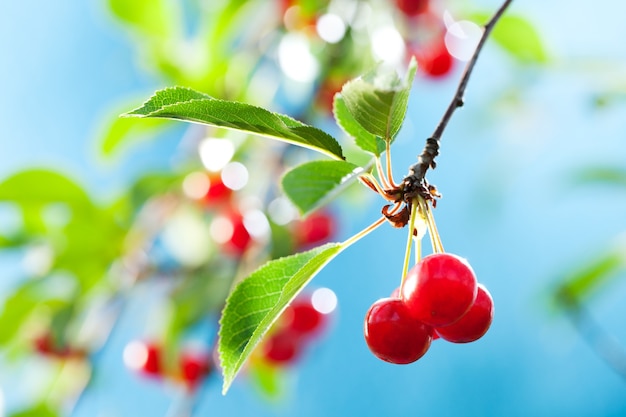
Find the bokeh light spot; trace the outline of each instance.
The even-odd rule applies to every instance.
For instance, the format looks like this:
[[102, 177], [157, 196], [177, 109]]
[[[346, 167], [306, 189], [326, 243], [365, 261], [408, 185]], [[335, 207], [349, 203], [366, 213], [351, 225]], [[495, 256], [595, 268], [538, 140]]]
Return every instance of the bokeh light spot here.
[[332, 44], [339, 42], [344, 36], [346, 32], [346, 25], [340, 17], [334, 14], [325, 14], [320, 17], [317, 22], [316, 27], [319, 36], [325, 41]]
[[310, 50], [310, 46], [307, 38], [299, 34], [287, 34], [282, 38], [278, 48], [278, 58], [279, 64], [283, 72], [290, 78], [296, 81], [308, 83], [314, 81], [319, 72], [319, 63]]
[[132, 341], [125, 346], [123, 353], [123, 361], [126, 366], [130, 369], [135, 370], [142, 370], [147, 362], [149, 353], [146, 345], [138, 341]]
[[444, 39], [446, 47], [451, 55], [457, 59], [463, 61], [468, 61], [472, 56], [482, 35], [483, 31], [478, 25], [470, 21], [463, 20], [455, 22], [448, 26]]
[[223, 167], [222, 171], [221, 176], [223, 183], [229, 188], [233, 190], [239, 190], [245, 187], [246, 184], [248, 183], [249, 175], [247, 168], [242, 163], [238, 162], [232, 162]]
[[207, 170], [214, 172], [220, 171], [225, 165], [229, 163], [233, 156], [235, 151], [234, 145], [229, 139], [207, 138], [200, 142], [199, 147], [199, 155], [202, 163]]
[[338, 300], [335, 292], [328, 288], [319, 288], [314, 291], [311, 297], [311, 302], [314, 308], [321, 313], [325, 314], [329, 314], [335, 310], [338, 304]]
[[209, 190], [211, 184], [208, 175], [202, 172], [192, 172], [184, 178], [182, 186], [184, 194], [188, 197], [194, 199], [200, 199], [204, 197]]

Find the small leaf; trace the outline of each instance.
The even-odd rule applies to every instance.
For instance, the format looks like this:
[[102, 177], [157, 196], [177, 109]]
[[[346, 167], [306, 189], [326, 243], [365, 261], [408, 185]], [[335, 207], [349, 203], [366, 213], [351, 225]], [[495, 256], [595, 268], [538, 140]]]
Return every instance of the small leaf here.
[[576, 270], [567, 277], [563, 279], [557, 290], [556, 296], [558, 301], [562, 304], [576, 304], [591, 296], [597, 290], [602, 286], [619, 276], [618, 273], [626, 267], [626, 261], [623, 249], [618, 247], [605, 253], [592, 261]]
[[343, 98], [340, 93], [334, 95], [333, 108], [333, 112], [338, 125], [343, 129], [345, 133], [354, 138], [355, 142], [360, 148], [377, 156], [380, 156], [385, 150], [385, 142], [379, 137], [369, 132], [357, 122], [348, 109]]
[[363, 170], [355, 165], [344, 161], [313, 161], [301, 165], [291, 170], [285, 174], [282, 180], [282, 186], [287, 196], [299, 210], [303, 215], [322, 205], [355, 181]]
[[285, 115], [271, 112], [265, 109], [247, 104], [216, 99], [190, 89], [181, 87], [176, 87], [159, 91], [142, 106], [124, 115], [128, 117], [150, 117], [167, 118], [199, 123], [246, 132], [268, 137], [314, 150], [338, 160], [344, 159], [341, 147], [336, 139], [320, 129], [302, 123]]
[[[548, 55], [542, 42], [541, 37], [533, 25], [525, 18], [518, 15], [505, 14], [500, 19], [495, 26], [491, 34], [492, 39], [496, 42], [514, 58], [523, 63], [529, 63], [542, 64], [548, 62]], [[475, 21], [482, 22], [486, 22], [490, 17], [490, 13], [473, 13], [470, 18]]]
[[163, 0], [135, 0], [131, 1], [123, 0], [108, 0], [109, 7], [115, 16], [122, 21], [129, 24], [144, 35], [163, 38], [173, 33], [174, 29], [173, 22], [171, 17], [176, 15], [172, 9], [173, 5], [169, 1]]
[[353, 118], [366, 131], [387, 141], [392, 142], [401, 127], [405, 117], [410, 92], [417, 67], [417, 62], [413, 58], [403, 81], [396, 73], [384, 68], [380, 68], [348, 82], [343, 86], [341, 93], [346, 107]]
[[577, 183], [586, 184], [598, 184], [615, 185], [621, 187], [626, 187], [626, 170], [619, 167], [592, 167], [580, 171], [574, 178]]
[[224, 377], [223, 393], [226, 393], [244, 363], [265, 334], [287, 306], [313, 277], [330, 261], [349, 245], [349, 243], [330, 243], [308, 251], [270, 261], [258, 269], [238, 284], [228, 298], [220, 321], [219, 342], [219, 351]]
[[100, 135], [100, 150], [104, 156], [110, 156], [122, 146], [128, 143], [159, 132], [166, 126], [168, 121], [159, 119], [146, 120], [146, 123], [137, 123], [129, 119], [117, 116], [106, 125]]
[[30, 408], [14, 412], [8, 415], [8, 417], [58, 417], [60, 413], [58, 413], [45, 403], [41, 403]]

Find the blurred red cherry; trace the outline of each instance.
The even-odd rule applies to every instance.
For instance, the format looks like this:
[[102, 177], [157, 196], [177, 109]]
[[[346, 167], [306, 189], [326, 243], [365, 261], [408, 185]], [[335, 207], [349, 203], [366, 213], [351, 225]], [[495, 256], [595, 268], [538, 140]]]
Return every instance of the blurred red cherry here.
[[329, 241], [336, 233], [337, 226], [336, 221], [332, 213], [326, 210], [321, 210], [311, 214], [301, 221], [296, 223], [295, 234], [295, 238], [299, 247], [307, 247], [323, 243]]

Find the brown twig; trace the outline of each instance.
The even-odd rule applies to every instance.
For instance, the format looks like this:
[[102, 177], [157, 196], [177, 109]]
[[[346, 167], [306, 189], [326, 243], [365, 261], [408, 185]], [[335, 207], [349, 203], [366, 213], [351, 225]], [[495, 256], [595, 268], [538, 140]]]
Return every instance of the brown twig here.
[[418, 157], [418, 161], [409, 168], [409, 173], [405, 178], [403, 182], [406, 198], [411, 198], [418, 194], [428, 199], [428, 187], [425, 180], [425, 175], [428, 169], [436, 167], [435, 157], [439, 154], [440, 140], [445, 129], [456, 109], [463, 106], [464, 103], [463, 98], [469, 79], [482, 49], [493, 28], [513, 0], [505, 0], [489, 21], [484, 26], [484, 30], [472, 57], [467, 65], [451, 102], [431, 137], [426, 140], [426, 144], [422, 152]]

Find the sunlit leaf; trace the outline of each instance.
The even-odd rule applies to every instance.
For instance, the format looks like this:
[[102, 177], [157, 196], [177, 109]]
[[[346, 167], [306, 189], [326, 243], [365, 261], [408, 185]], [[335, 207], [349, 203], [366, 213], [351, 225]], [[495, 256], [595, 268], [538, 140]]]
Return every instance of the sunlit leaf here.
[[387, 141], [393, 141], [402, 126], [405, 116], [410, 92], [417, 67], [416, 60], [412, 59], [405, 77], [401, 79], [396, 72], [387, 68], [381, 67], [347, 83], [342, 88], [341, 93], [345, 106], [352, 117], [361, 127], [372, 135], [382, 138]]
[[204, 94], [182, 87], [176, 87], [159, 91], [139, 108], [123, 115], [129, 117], [151, 117], [175, 119], [221, 127], [260, 135], [315, 150], [340, 161], [344, 159], [341, 147], [335, 139], [324, 131], [302, 123], [285, 115], [271, 112], [265, 109], [247, 104], [216, 99]]
[[377, 156], [380, 156], [385, 150], [385, 142], [379, 137], [371, 133], [364, 128], [357, 122], [348, 109], [341, 94], [337, 94], [334, 96], [333, 107], [333, 113], [338, 124], [344, 131], [344, 132], [352, 137], [360, 148]]
[[58, 417], [60, 414], [49, 406], [49, 405], [41, 403], [33, 406], [30, 408], [25, 409], [8, 414], [8, 417]]
[[12, 340], [20, 329], [22, 325], [30, 316], [32, 312], [36, 309], [40, 302], [40, 297], [33, 289], [38, 285], [35, 283], [27, 283], [13, 291], [4, 301], [0, 314], [0, 323], [2, 323], [2, 331], [0, 331], [0, 346], [4, 346]]
[[143, 35], [155, 37], [165, 38], [174, 33], [176, 26], [174, 19], [177, 15], [176, 11], [172, 2], [165, 0], [135, 0], [131, 1], [123, 0], [108, 0], [109, 7], [113, 14], [119, 19], [128, 24]]
[[[531, 22], [527, 19], [518, 15], [505, 14], [499, 19], [490, 36], [498, 44], [510, 54], [514, 58], [523, 63], [546, 63], [548, 60], [548, 55], [540, 35]], [[470, 17], [473, 21], [484, 23], [491, 17], [489, 13], [473, 13]]]
[[111, 120], [101, 133], [100, 145], [100, 149], [103, 155], [110, 156], [121, 147], [127, 144], [161, 132], [164, 127], [167, 126], [167, 120], [155, 119], [148, 120], [144, 123], [137, 123], [130, 119], [117, 117]]
[[302, 214], [306, 214], [327, 202], [352, 183], [357, 180], [358, 176], [363, 170], [355, 165], [344, 161], [313, 161], [301, 165], [291, 170], [285, 174], [282, 180], [282, 186], [285, 193]]
[[224, 378], [223, 393], [226, 393], [242, 366], [264, 335], [286, 307], [319, 271], [349, 244], [330, 243], [305, 252], [270, 261], [258, 269], [237, 285], [227, 300], [220, 322], [219, 341], [219, 351]]

